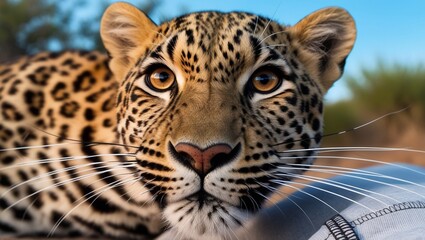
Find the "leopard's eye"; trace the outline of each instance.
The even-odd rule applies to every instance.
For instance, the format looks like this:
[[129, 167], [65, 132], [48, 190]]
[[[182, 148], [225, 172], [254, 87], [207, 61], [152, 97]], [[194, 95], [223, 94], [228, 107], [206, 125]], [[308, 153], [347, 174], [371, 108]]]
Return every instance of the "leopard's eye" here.
[[272, 92], [278, 88], [281, 84], [282, 83], [282, 79], [278, 74], [273, 71], [265, 69], [264, 70], [256, 71], [251, 77], [251, 83], [253, 88], [256, 92], [264, 94]]
[[170, 69], [165, 66], [158, 66], [152, 70], [147, 74], [146, 81], [146, 85], [150, 88], [155, 91], [162, 92], [170, 90], [175, 84], [176, 80], [176, 78], [174, 74]]

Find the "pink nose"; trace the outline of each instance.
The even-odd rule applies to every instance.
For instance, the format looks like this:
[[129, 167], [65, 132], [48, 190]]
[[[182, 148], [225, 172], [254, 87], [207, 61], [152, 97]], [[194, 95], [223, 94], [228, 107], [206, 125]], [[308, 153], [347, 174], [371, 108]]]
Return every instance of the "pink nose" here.
[[175, 149], [181, 156], [185, 158], [189, 161], [191, 166], [199, 173], [203, 173], [204, 174], [211, 170], [217, 163], [211, 162], [215, 160], [220, 161], [219, 157], [222, 156], [224, 162], [226, 157], [232, 150], [232, 148], [226, 144], [217, 144], [212, 146], [205, 149], [201, 149], [193, 145], [185, 143], [180, 143], [176, 145]]

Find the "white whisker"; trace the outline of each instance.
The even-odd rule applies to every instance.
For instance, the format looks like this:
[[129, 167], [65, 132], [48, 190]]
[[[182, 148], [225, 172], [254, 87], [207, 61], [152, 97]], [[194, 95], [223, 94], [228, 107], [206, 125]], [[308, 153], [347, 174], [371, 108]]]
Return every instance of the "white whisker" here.
[[[268, 186], [260, 182], [256, 181], [255, 180], [256, 184], [257, 184], [267, 189], [272, 192], [274, 192], [279, 189], [269, 186]], [[262, 194], [258, 191], [256, 191], [256, 193], [263, 197], [266, 200], [270, 202], [271, 202], [271, 199], [268, 197]], [[277, 205], [277, 207], [282, 214], [284, 214], [284, 213]], [[280, 195], [284, 195], [279, 191], [275, 192]], [[286, 197], [288, 196], [283, 196]]]
[[[425, 186], [422, 185], [414, 182], [399, 178], [382, 174], [374, 172], [364, 170], [360, 169], [345, 168], [343, 167], [329, 166], [329, 168], [327, 169], [323, 169], [327, 167], [326, 166], [322, 166], [318, 165], [319, 166], [312, 165], [312, 167], [308, 169], [311, 171], [327, 173], [331, 173], [335, 175], [347, 174], [364, 176], [373, 177], [383, 178], [400, 182], [416, 186], [425, 189]], [[289, 164], [287, 165], [295, 166], [299, 166], [303, 167], [298, 169], [305, 169], [305, 166], [309, 166], [306, 164]], [[320, 169], [314, 168], [316, 167], [320, 167]], [[329, 170], [331, 169], [337, 169], [335, 170]], [[291, 169], [293, 169], [292, 166]]]
[[[357, 130], [371, 124], [384, 118], [391, 115], [397, 114], [406, 110], [408, 108], [403, 108], [403, 109], [396, 111], [388, 113], [382, 116], [370, 121], [359, 126], [353, 128], [352, 130]], [[347, 131], [341, 131], [343, 132], [339, 132], [338, 134], [342, 134], [346, 132]]]
[[113, 154], [102, 154], [92, 155], [86, 156], [88, 155], [77, 156], [73, 156], [56, 158], [52, 158], [36, 160], [31, 160], [24, 162], [14, 164], [10, 166], [0, 168], [0, 171], [19, 167], [36, 165], [48, 163], [65, 162], [70, 161], [74, 161], [78, 160], [95, 158], [100, 157], [119, 156], [123, 156], [134, 157], [135, 155], [136, 154], [128, 153], [115, 153]]
[[[285, 33], [288, 31], [284, 30], [286, 31], [281, 31], [273, 33], [265, 37], [258, 43], [256, 47], [257, 47], [267, 39], [275, 35], [283, 33]], [[278, 45], [286, 46], [287, 45], [281, 44]]]
[[[49, 179], [41, 180], [43, 181], [38, 181], [38, 185], [39, 184], [52, 180], [57, 180], [66, 176], [59, 176], [53, 179], [50, 179], [48, 177], [62, 173], [86, 167], [93, 166], [101, 164], [105, 164], [102, 162], [94, 162], [96, 163], [81, 164], [64, 168], [59, 169], [42, 174], [27, 180], [14, 185], [10, 188], [1, 194], [0, 198], [1, 198], [5, 197], [8, 193], [21, 186], [29, 183], [35, 181], [45, 178]], [[104, 166], [92, 168], [81, 171], [75, 172], [79, 174], [86, 172], [90, 172], [97, 169], [109, 167], [114, 167], [118, 166], [123, 167], [134, 167], [137, 165], [130, 163], [132, 164], [128, 164], [117, 162], [115, 163], [118, 163], [111, 166], [106, 165]]]
[[336, 213], [340, 213], [337, 210], [327, 203], [321, 199], [314, 195], [309, 193], [298, 187], [290, 185], [291, 184], [296, 183], [292, 181], [281, 180], [277, 180], [271, 180], [271, 182], [273, 182], [282, 186], [288, 187], [294, 189], [298, 192], [300, 192], [306, 195], [311, 197], [327, 206], [328, 207]]
[[[287, 195], [282, 193], [279, 189], [271, 186], [267, 186], [263, 184], [259, 183], [261, 182], [255, 182], [258, 184], [268, 189], [272, 192], [277, 194], [282, 197], [289, 200], [291, 202], [298, 207], [307, 218], [309, 221], [311, 226], [314, 228], [314, 225], [310, 217], [309, 216], [302, 207], [293, 200], [288, 196]], [[284, 215], [285, 215], [284, 211], [277, 205], [279, 204], [274, 203], [273, 205], [278, 208], [279, 211]]]
[[[312, 168], [314, 169], [309, 169], [310, 171], [326, 173], [339, 174], [337, 175], [344, 174], [345, 174], [344, 177], [354, 178], [362, 180], [376, 183], [382, 185], [388, 186], [412, 193], [419, 196], [423, 198], [425, 198], [425, 196], [421, 194], [405, 188], [399, 186], [395, 184], [392, 184], [381, 181], [363, 177], [355, 176], [356, 175], [363, 175], [376, 177], [389, 179], [394, 180], [401, 182], [407, 183], [413, 185], [423, 188], [425, 188], [425, 186], [409, 181], [402, 179], [384, 175], [381, 174], [375, 175], [366, 174], [354, 171], [344, 171], [332, 170], [320, 169], [316, 169]], [[284, 169], [292, 169], [305, 170], [305, 168], [301, 167], [300, 168], [294, 167], [288, 167]], [[283, 167], [278, 167], [281, 168], [285, 168]]]
[[[387, 203], [379, 199], [363, 193], [364, 192], [371, 194], [375, 194], [389, 199], [397, 202], [397, 200], [391, 197], [362, 188], [352, 185], [343, 183], [329, 179], [311, 176], [307, 176], [303, 175], [295, 174], [290, 173], [290, 175], [299, 179], [302, 179], [319, 183], [333, 187], [341, 189], [358, 194], [359, 195], [372, 199], [386, 206], [387, 206]], [[289, 174], [283, 174], [286, 176]]]
[[142, 180], [144, 178], [140, 176], [136, 178], [135, 178], [133, 182], [128, 185], [132, 187], [131, 190], [119, 196], [122, 197], [126, 194], [128, 195], [128, 197], [127, 202], [128, 202], [132, 199], [135, 194], [134, 191], [139, 189], [137, 188], [133, 188], [133, 185], [138, 182]]
[[[91, 198], [96, 197], [94, 201], [103, 193], [115, 187], [124, 185], [127, 182], [132, 180], [133, 179], [129, 179], [125, 181], [121, 180], [123, 179], [119, 179], [98, 189], [96, 189], [82, 196], [73, 203], [75, 203], [80, 202], [72, 208], [68, 213], [62, 216], [54, 225], [48, 235], [48, 237], [52, 237], [54, 233], [62, 222], [76, 209], [84, 203], [91, 199]], [[105, 179], [106, 178], [102, 178], [101, 180]], [[85, 197], [90, 196], [87, 198]], [[101, 190], [100, 192], [98, 191]]]
[[288, 45], [285, 44], [276, 44], [272, 45], [267, 45], [263, 47], [259, 48], [260, 50], [268, 48], [279, 47], [284, 47]]
[[[335, 196], [346, 200], [356, 204], [370, 211], [374, 211], [374, 210], [368, 207], [363, 204], [353, 200], [348, 197], [345, 196], [337, 193], [335, 193], [329, 190], [318, 187], [313, 185], [296, 182], [291, 182], [294, 184], [296, 184], [304, 186], [318, 190]], [[275, 180], [270, 180], [273, 181]]]
[[[338, 159], [354, 161], [361, 161], [375, 163], [392, 166], [398, 168], [410, 171], [416, 173], [420, 175], [425, 176], [425, 173], [422, 172], [399, 164], [386, 162], [372, 159], [362, 158], [355, 157], [335, 156], [324, 156], [320, 155], [314, 157], [320, 159], [320, 158], [327, 159]], [[292, 157], [278, 157], [281, 159], [302, 159], [306, 157], [304, 156], [296, 156]]]
[[283, 2], [279, 2], [278, 5], [275, 10], [272, 16], [267, 23], [263, 31], [260, 35], [261, 38], [267, 29], [269, 25], [272, 21], [273, 17], [274, 18], [282, 3]]
[[257, 27], [258, 23], [259, 16], [257, 14], [256, 19], [255, 25], [253, 33], [254, 35], [256, 32]]
[[349, 152], [353, 151], [370, 152], [382, 152], [401, 151], [405, 152], [418, 153], [425, 154], [425, 151], [421, 150], [405, 148], [398, 148], [378, 147], [320, 147], [320, 148], [298, 149], [284, 150], [286, 151], [278, 152], [279, 153], [286, 153], [301, 152], [316, 151], [320, 153], [325, 152]]
[[66, 143], [48, 144], [44, 145], [30, 146], [26, 146], [10, 148], [6, 148], [0, 149], [0, 152], [12, 151], [23, 150], [33, 149], [44, 148], [60, 146], [74, 144], [76, 145], [81, 143], [70, 143], [68, 142]]
[[[65, 180], [49, 186], [45, 187], [30, 194], [18, 200], [12, 204], [10, 205], [5, 209], [3, 210], [5, 211], [15, 206], [21, 202], [38, 194], [49, 189], [54, 188], [68, 184], [74, 182], [89, 178], [94, 176], [109, 172], [114, 171], [114, 169], [108, 169], [108, 170], [97, 172], [92, 173], [81, 176], [75, 177], [77, 178], [67, 179]], [[101, 179], [100, 179], [96, 181], [92, 183], [90, 184], [92, 184], [96, 182], [101, 181]], [[116, 165], [119, 166], [121, 165]]]

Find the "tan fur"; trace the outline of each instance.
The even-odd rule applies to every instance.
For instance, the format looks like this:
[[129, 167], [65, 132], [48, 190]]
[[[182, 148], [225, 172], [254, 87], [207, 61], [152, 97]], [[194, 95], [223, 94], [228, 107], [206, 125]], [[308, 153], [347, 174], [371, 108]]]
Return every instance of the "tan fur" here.
[[156, 30], [157, 26], [142, 12], [130, 4], [120, 2], [111, 5], [105, 12], [101, 21], [101, 35], [104, 45], [109, 52], [112, 58], [110, 64], [111, 69], [114, 73], [117, 79], [121, 80], [125, 77], [125, 73], [128, 72], [130, 67], [134, 65], [141, 53], [142, 49], [140, 49], [144, 42], [148, 41], [152, 35], [156, 34]]
[[[319, 79], [326, 90], [330, 88], [334, 82], [341, 76], [342, 72], [338, 65], [349, 54], [353, 47], [356, 36], [356, 30], [354, 21], [349, 13], [342, 9], [338, 8], [327, 8], [315, 12], [307, 16], [290, 29], [294, 41], [294, 45], [300, 45], [299, 52], [300, 59], [305, 65], [313, 77]], [[329, 51], [325, 52], [320, 49], [325, 40], [332, 39], [336, 40]], [[320, 71], [319, 66], [319, 61], [325, 54], [328, 59], [324, 71]]]

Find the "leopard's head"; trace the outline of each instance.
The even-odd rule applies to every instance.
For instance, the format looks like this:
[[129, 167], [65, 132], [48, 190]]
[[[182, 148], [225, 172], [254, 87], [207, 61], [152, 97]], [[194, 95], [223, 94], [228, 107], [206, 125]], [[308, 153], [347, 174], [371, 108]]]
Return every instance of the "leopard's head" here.
[[140, 189], [140, 193], [149, 192], [154, 200], [164, 209], [163, 214], [170, 226], [182, 235], [203, 236], [225, 236], [260, 209], [265, 199], [280, 186], [298, 174], [313, 161], [316, 147], [321, 143], [323, 96], [327, 90], [342, 74], [346, 58], [353, 46], [356, 34], [354, 22], [346, 11], [338, 8], [323, 9], [311, 14], [293, 26], [285, 26], [263, 17], [241, 12], [224, 13], [214, 12], [194, 13], [177, 18], [157, 26], [142, 12], [128, 4], [117, 3], [108, 8], [102, 20], [101, 33], [104, 44], [111, 56], [110, 67], [120, 83], [117, 102], [118, 134], [124, 144], [140, 147], [136, 153], [139, 180], [145, 184], [146, 189]]

